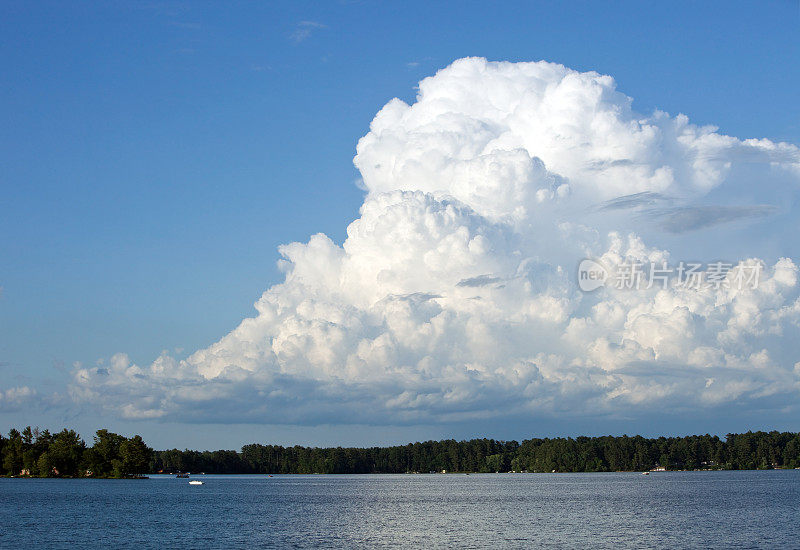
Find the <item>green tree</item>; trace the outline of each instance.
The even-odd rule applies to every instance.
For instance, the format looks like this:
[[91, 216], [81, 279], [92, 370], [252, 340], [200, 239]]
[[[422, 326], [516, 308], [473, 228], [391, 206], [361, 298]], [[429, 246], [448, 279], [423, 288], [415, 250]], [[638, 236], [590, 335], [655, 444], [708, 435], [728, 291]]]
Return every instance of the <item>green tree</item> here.
[[152, 449], [147, 446], [139, 435], [135, 435], [133, 438], [127, 439], [120, 443], [119, 448], [119, 455], [121, 462], [121, 469], [123, 474], [142, 474], [147, 472], [149, 467], [152, 456]]
[[10, 475], [19, 475], [23, 465], [23, 455], [24, 453], [23, 440], [20, 432], [12, 428], [9, 432], [8, 441], [5, 446], [3, 460], [3, 469]]
[[485, 457], [486, 471], [491, 472], [499, 472], [504, 470], [503, 458], [503, 454], [493, 454]]
[[105, 429], [101, 429], [96, 432], [93, 447], [86, 454], [85, 467], [92, 471], [95, 476], [102, 477], [120, 477], [124, 474], [120, 458], [120, 447], [126, 438], [118, 434], [109, 431]]
[[68, 430], [66, 428], [54, 436], [47, 452], [51, 463], [61, 476], [72, 476], [74, 477], [79, 475], [79, 468], [86, 446], [84, 442], [74, 430]]
[[38, 457], [35, 470], [32, 471], [32, 473], [40, 477], [53, 477], [53, 465], [48, 452], [46, 451]]

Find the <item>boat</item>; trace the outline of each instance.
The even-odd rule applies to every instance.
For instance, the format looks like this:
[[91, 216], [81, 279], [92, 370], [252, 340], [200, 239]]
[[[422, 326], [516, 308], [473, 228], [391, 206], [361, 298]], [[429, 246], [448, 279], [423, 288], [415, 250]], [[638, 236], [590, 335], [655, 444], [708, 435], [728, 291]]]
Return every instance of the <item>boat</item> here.
[[190, 486], [191, 485], [203, 485], [204, 483], [203, 481], [197, 480], [193, 480], [189, 481]]
[[649, 471], [645, 471], [644, 473], [643, 471], [641, 475], [650, 475], [650, 472]]

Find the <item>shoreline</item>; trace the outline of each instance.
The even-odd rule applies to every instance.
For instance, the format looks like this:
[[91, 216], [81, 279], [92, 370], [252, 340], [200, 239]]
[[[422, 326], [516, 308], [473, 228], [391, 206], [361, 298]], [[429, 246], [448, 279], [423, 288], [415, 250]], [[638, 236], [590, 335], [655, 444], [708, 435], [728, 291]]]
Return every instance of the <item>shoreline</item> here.
[[[645, 473], [657, 475], [671, 473], [728, 472], [753, 472], [786, 471], [800, 470], [798, 467], [777, 467], [779, 468], [749, 469], [677, 469], [656, 471], [652, 470], [581, 471], [527, 472], [478, 472], [474, 471], [456, 472], [435, 472], [431, 473], [417, 472], [378, 472], [328, 473], [301, 473], [297, 472], [287, 473], [230, 473], [192, 474], [192, 477], [211, 477], [246, 476], [254, 477], [301, 476], [430, 476], [502, 475], [552, 475], [575, 474], [641, 474]], [[142, 480], [152, 479], [153, 475], [157, 479], [171, 478], [178, 479], [191, 479], [189, 478], [177, 478], [176, 474], [158, 473], [150, 473], [144, 476], [128, 477], [111, 477], [35, 476], [18, 476], [0, 475], [0, 479], [58, 480], [115, 481]]]

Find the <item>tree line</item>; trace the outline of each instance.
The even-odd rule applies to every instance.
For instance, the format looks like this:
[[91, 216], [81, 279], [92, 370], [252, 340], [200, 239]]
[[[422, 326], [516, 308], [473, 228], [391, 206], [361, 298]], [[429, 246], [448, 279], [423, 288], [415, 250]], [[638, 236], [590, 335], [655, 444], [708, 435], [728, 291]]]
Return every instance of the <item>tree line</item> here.
[[800, 468], [800, 433], [782, 432], [751, 432], [727, 435], [724, 439], [709, 435], [649, 438], [638, 436], [615, 436], [529, 439], [521, 442], [489, 439], [427, 441], [398, 446], [361, 448], [326, 448], [253, 444], [246, 445], [240, 450], [199, 451], [174, 449], [153, 451], [137, 436], [129, 438], [100, 429], [94, 437], [93, 445], [89, 448], [74, 431], [65, 429], [55, 434], [28, 427], [21, 431], [11, 430], [6, 438], [0, 435], [0, 453], [4, 475], [115, 477], [128, 477], [150, 472], [174, 473], [185, 472], [201, 472], [218, 474], [319, 473], [331, 474], [344, 473], [467, 472], [584, 472], [639, 471], [662, 467], [668, 470]]
[[452, 472], [497, 472], [518, 471], [541, 472], [584, 472], [639, 471], [662, 467], [668, 470], [699, 469], [759, 469], [800, 467], [800, 433], [782, 433], [774, 431], [728, 434], [724, 440], [710, 435], [652, 438], [621, 436], [529, 439], [522, 442], [488, 439], [429, 441], [399, 446], [363, 448], [326, 448], [253, 444], [245, 445], [240, 451], [195, 451], [174, 449], [154, 452], [152, 470], [166, 472], [247, 473], [251, 474], [288, 473], [359, 473]]
[[84, 477], [115, 478], [136, 477], [148, 472], [152, 468], [153, 450], [147, 446], [139, 435], [130, 438], [102, 429], [97, 431], [93, 439], [93, 445], [89, 447], [74, 430], [66, 429], [54, 434], [47, 430], [40, 430], [29, 426], [21, 430], [11, 429], [6, 438], [0, 433], [0, 454], [3, 474], [13, 476], [52, 477]]

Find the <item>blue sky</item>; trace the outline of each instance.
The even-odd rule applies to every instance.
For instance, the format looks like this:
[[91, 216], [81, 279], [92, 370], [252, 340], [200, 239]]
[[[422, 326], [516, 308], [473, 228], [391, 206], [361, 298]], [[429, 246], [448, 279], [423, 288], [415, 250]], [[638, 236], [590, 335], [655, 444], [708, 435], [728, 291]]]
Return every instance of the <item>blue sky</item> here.
[[[800, 144], [797, 92], [800, 86], [797, 2], [554, 3], [306, 2], [267, 3], [145, 2], [74, 3], [5, 1], [0, 7], [0, 359], [0, 387], [31, 386], [43, 393], [63, 390], [74, 362], [88, 364], [124, 351], [138, 364], [149, 364], [165, 349], [178, 359], [210, 345], [253, 313], [252, 304], [264, 290], [283, 279], [276, 266], [278, 246], [322, 232], [341, 244], [364, 199], [352, 161], [356, 144], [379, 109], [394, 96], [413, 103], [418, 81], [464, 56], [482, 56], [492, 60], [557, 62], [576, 70], [611, 74], [639, 112], [685, 113], [695, 125], [716, 124], [724, 134]], [[78, 424], [89, 430], [109, 424], [140, 431], [159, 444], [181, 433], [181, 424], [124, 421], [55, 409], [0, 412], [0, 423]], [[446, 428], [377, 428], [363, 436], [346, 426], [334, 430], [260, 426], [257, 435], [292, 442], [367, 442], [449, 434]], [[252, 427], [210, 426], [214, 446], [247, 442]], [[693, 430], [678, 421], [666, 430]], [[458, 427], [458, 436], [476, 428]], [[186, 445], [203, 443], [185, 436]]]

